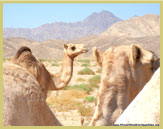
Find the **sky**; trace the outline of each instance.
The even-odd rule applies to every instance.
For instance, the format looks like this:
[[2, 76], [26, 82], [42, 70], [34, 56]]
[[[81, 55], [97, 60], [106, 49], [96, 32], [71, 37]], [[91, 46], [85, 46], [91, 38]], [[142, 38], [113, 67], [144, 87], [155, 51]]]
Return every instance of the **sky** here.
[[34, 28], [39, 26], [43, 24], [58, 22], [75, 22], [84, 20], [85, 18], [95, 12], [100, 12], [103, 10], [109, 11], [113, 13], [116, 16], [124, 20], [126, 20], [131, 17], [135, 16], [141, 16], [145, 14], [153, 14], [160, 15], [160, 4], [108, 4], [80, 4], [18, 4], [14, 3], [16, 4], [4, 4], [3, 7], [3, 26], [4, 28], [8, 27], [19, 28]]

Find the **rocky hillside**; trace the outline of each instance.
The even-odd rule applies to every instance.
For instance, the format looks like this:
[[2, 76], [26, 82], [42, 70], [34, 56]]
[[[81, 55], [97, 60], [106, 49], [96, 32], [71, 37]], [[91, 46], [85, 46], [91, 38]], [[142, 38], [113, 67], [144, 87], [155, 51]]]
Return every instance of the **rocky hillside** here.
[[92, 53], [91, 48], [95, 46], [102, 50], [103, 51], [107, 49], [107, 48], [111, 46], [135, 44], [139, 44], [143, 46], [145, 48], [154, 51], [159, 57], [160, 55], [160, 17], [156, 15], [143, 15], [145, 16], [135, 17], [131, 18], [125, 21], [122, 21], [114, 24], [110, 27], [104, 32], [98, 35], [86, 36], [87, 37], [78, 38], [71, 40], [47, 40], [43, 42], [38, 42], [30, 40], [28, 40], [24, 38], [5, 38], [4, 41], [4, 57], [11, 57], [16, 51], [20, 46], [25, 45], [31, 48], [35, 56], [39, 58], [52, 58], [52, 59], [56, 58], [60, 58], [62, 57], [63, 49], [63, 44], [66, 43], [70, 42], [75, 43], [82, 43], [87, 45], [90, 49], [90, 50], [87, 54], [83, 54], [78, 58], [92, 58]]
[[103, 33], [101, 34], [104, 35], [111, 36], [115, 36], [132, 37], [139, 37], [152, 36], [156, 36], [160, 35], [160, 17], [156, 15], [149, 14], [147, 15], [142, 16], [138, 17], [134, 17], [129, 19], [128, 20], [119, 22], [113, 25], [109, 28]]
[[6, 38], [4, 39], [3, 52], [3, 56], [7, 58], [8, 58], [12, 57], [21, 46], [28, 46], [32, 51], [35, 56], [42, 59], [46, 59], [61, 58], [62, 56], [63, 47], [63, 43], [67, 43], [65, 41], [59, 40], [47, 40], [43, 42], [39, 42], [30, 40], [23, 38]]
[[119, 21], [121, 21], [121, 19], [120, 19], [110, 12], [106, 11], [103, 11], [99, 13], [94, 13], [92, 14], [82, 21], [77, 22], [73, 23], [55, 22], [56, 23], [46, 24], [42, 25], [36, 28], [31, 28], [33, 29], [27, 28], [4, 28], [4, 37], [22, 37], [33, 40], [38, 41], [42, 41], [50, 39], [61, 39], [68, 40], [85, 36], [92, 35], [100, 34], [100, 33], [105, 31], [108, 27], [115, 23]]

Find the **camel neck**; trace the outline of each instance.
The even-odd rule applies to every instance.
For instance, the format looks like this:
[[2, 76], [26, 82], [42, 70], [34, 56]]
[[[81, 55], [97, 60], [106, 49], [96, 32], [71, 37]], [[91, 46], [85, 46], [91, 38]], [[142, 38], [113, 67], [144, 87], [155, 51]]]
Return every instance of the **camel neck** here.
[[53, 89], [58, 90], [64, 88], [66, 85], [67, 87], [67, 85], [71, 79], [73, 71], [73, 58], [71, 58], [66, 54], [64, 53], [63, 57], [63, 61], [61, 70], [57, 76], [53, 74], [51, 74], [51, 78], [52, 77], [54, 84], [55, 82], [55, 87], [51, 88], [51, 90], [55, 90]]
[[65, 53], [64, 52], [63, 59], [62, 66], [60, 74], [60, 78], [62, 82], [63, 81], [66, 86], [69, 82], [72, 76], [73, 70], [73, 60], [75, 60], [70, 57]]

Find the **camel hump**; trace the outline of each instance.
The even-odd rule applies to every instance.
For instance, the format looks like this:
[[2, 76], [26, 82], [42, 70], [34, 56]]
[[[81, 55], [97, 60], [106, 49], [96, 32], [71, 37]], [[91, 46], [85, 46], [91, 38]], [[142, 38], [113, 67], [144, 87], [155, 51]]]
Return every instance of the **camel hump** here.
[[24, 52], [28, 52], [27, 51], [31, 53], [32, 53], [31, 49], [25, 46], [22, 46], [17, 52], [15, 55], [16, 59], [17, 58]]

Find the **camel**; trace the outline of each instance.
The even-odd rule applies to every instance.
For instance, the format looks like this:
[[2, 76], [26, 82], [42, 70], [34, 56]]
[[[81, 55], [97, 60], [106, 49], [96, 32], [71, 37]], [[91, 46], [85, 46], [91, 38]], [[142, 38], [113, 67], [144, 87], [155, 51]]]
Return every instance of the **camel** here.
[[135, 97], [143, 87], [150, 79], [154, 72], [159, 66], [159, 60], [155, 55], [153, 52], [143, 49], [141, 46], [133, 44], [128, 46], [126, 45], [111, 47], [108, 49], [103, 53], [95, 47], [94, 49], [93, 47], [93, 54], [97, 62], [102, 68], [101, 79], [100, 86], [97, 98], [97, 103], [95, 111], [89, 126], [104, 126], [113, 125], [114, 123], [124, 110]]
[[31, 125], [44, 126], [51, 126], [53, 125], [58, 126], [62, 125], [53, 114], [46, 103], [46, 99], [48, 90], [58, 90], [65, 87], [67, 85], [71, 78], [73, 70], [73, 62], [74, 58], [78, 56], [79, 54], [84, 53], [88, 51], [87, 47], [81, 44], [64, 44], [64, 51], [63, 62], [61, 71], [58, 75], [54, 75], [47, 71], [47, 70], [41, 61], [33, 56], [31, 50], [27, 47], [21, 47], [9, 63], [3, 63], [3, 83], [4, 81], [3, 90], [3, 98], [4, 102], [3, 111], [3, 125], [15, 126], [19, 125], [23, 126], [28, 125], [33, 126]]
[[46, 99], [43, 92], [40, 87], [40, 86], [35, 77], [24, 68], [19, 66], [12, 63], [4, 63], [3, 66], [3, 117], [3, 125], [6, 126], [56, 126], [60, 126], [62, 125], [53, 114], [51, 110], [49, 108], [46, 102]]
[[159, 125], [160, 123], [160, 68], [158, 68], [158, 69], [154, 74], [150, 80], [144, 87], [140, 92], [135, 98], [124, 111], [120, 117], [118, 118], [114, 124], [122, 125], [125, 124], [129, 124], [133, 125], [135, 124], [144, 125], [142, 124], [149, 125]]
[[70, 81], [72, 76], [73, 70], [73, 64], [74, 58], [81, 54], [86, 52], [88, 51], [87, 47], [82, 44], [64, 44], [64, 50], [62, 67], [60, 73], [59, 73], [56, 75], [51, 73], [46, 69], [44, 65], [40, 60], [33, 56], [31, 51], [28, 47], [24, 46], [20, 48], [14, 56], [11, 61], [15, 64], [16, 64], [25, 68], [31, 73], [34, 75], [41, 87], [41, 88], [45, 95], [46, 98], [47, 96], [47, 92], [50, 90], [58, 90], [64, 88]]

